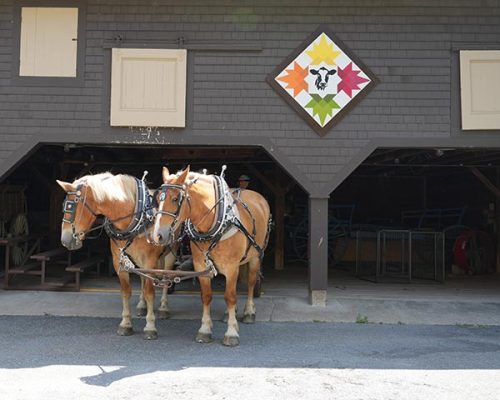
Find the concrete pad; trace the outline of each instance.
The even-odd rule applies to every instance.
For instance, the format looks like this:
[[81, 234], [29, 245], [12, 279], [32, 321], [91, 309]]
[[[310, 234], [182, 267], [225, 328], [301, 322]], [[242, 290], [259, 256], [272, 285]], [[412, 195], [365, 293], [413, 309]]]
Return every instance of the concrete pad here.
[[[333, 294], [329, 294], [327, 304], [323, 307], [311, 306], [307, 296], [289, 296], [266, 294], [255, 300], [257, 312], [257, 321], [338, 322], [450, 325], [456, 324], [473, 325], [500, 325], [500, 298], [496, 296], [484, 296], [475, 292], [468, 296], [452, 296], [448, 293], [442, 296], [433, 291], [427, 296], [422, 292], [396, 296], [392, 294], [347, 292], [344, 296], [338, 290]], [[0, 315], [41, 315], [121, 318], [122, 304], [119, 292], [105, 292], [99, 291], [75, 292], [10, 291], [0, 290]], [[182, 294], [176, 293], [168, 297], [172, 319], [201, 319], [202, 308], [199, 294]], [[217, 294], [212, 298], [212, 320], [222, 320], [226, 307], [223, 295]], [[238, 316], [242, 317], [247, 296], [240, 295], [238, 299]], [[139, 298], [136, 292], [131, 298], [131, 306], [133, 311]], [[158, 292], [157, 305], [160, 297]]]

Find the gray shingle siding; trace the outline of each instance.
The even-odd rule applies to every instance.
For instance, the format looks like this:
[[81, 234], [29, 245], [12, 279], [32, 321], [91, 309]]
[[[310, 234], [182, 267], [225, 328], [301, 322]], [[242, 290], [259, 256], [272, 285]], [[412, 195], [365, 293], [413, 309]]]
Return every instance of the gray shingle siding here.
[[[451, 134], [452, 45], [459, 43], [496, 44], [500, 47], [500, 1], [493, 0], [477, 2], [448, 0], [424, 1], [342, 1], [310, 0], [305, 7], [304, 1], [266, 1], [260, 0], [237, 2], [227, 0], [211, 2], [189, 0], [175, 1], [89, 0], [86, 9], [85, 81], [82, 87], [36, 87], [16, 84], [12, 78], [14, 8], [17, 2], [1, 0], [0, 7], [0, 163], [12, 162], [12, 154], [27, 142], [35, 143], [46, 135], [60, 135], [61, 141], [78, 141], [81, 131], [90, 136], [108, 133], [109, 87], [109, 49], [103, 49], [103, 42], [120, 34], [127, 41], [135, 40], [147, 43], [170, 41], [184, 35], [187, 41], [205, 40], [213, 42], [248, 41], [261, 43], [262, 52], [193, 51], [190, 79], [189, 112], [188, 128], [174, 134], [188, 136], [267, 137], [313, 182], [320, 184], [327, 182], [374, 138], [448, 138]], [[337, 35], [381, 80], [377, 87], [322, 139], [265, 83], [265, 76], [321, 24], [327, 24]], [[170, 130], [161, 130], [160, 136], [165, 143], [171, 142]], [[134, 130], [116, 129], [125, 139]]]

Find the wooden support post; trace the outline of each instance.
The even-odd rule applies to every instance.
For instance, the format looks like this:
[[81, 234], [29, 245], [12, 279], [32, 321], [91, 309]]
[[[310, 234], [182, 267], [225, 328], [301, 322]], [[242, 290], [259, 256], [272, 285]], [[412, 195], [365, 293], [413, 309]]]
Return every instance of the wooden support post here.
[[257, 177], [275, 196], [274, 210], [273, 217], [275, 225], [275, 255], [274, 270], [284, 270], [284, 252], [285, 230], [284, 225], [285, 201], [286, 193], [292, 185], [284, 185], [282, 177], [283, 176], [278, 169], [275, 170], [274, 179], [274, 183], [259, 170], [250, 163], [245, 163], [245, 165], [253, 175]]
[[311, 197], [309, 200], [309, 267], [310, 289], [310, 301], [312, 305], [326, 306], [326, 302], [328, 283], [328, 197], [324, 198], [315, 198]]
[[275, 226], [275, 261], [274, 266], [275, 270], [284, 270], [284, 254], [285, 232], [284, 224], [285, 204], [285, 196], [286, 192], [281, 186], [280, 188], [281, 190], [275, 194], [275, 212], [274, 216]]
[[498, 167], [496, 170], [496, 185], [494, 184], [484, 175], [475, 167], [469, 167], [469, 169], [483, 184], [495, 197], [495, 223], [496, 245], [496, 272], [500, 274], [500, 189], [497, 188], [500, 186], [500, 170]]
[[[495, 202], [495, 228], [494, 228], [496, 236], [496, 272], [500, 274], [500, 198], [498, 195]], [[500, 184], [500, 170], [498, 167], [496, 170], [496, 182], [497, 188]]]

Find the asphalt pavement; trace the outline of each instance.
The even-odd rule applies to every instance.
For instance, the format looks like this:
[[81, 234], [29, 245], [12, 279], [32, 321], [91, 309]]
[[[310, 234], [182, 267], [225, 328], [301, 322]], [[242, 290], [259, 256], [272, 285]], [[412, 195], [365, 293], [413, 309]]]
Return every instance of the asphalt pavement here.
[[241, 345], [235, 348], [224, 347], [221, 342], [226, 327], [222, 322], [214, 321], [214, 343], [198, 344], [193, 340], [200, 323], [196, 320], [162, 320], [157, 323], [159, 338], [155, 341], [144, 341], [141, 332], [144, 320], [134, 319], [135, 336], [119, 337], [115, 333], [120, 319], [112, 318], [35, 316], [7, 316], [0, 316], [0, 399], [162, 399], [271, 399], [285, 395], [290, 399], [498, 399], [500, 391], [500, 326], [394, 325], [366, 323], [257, 322], [253, 325], [240, 324]]

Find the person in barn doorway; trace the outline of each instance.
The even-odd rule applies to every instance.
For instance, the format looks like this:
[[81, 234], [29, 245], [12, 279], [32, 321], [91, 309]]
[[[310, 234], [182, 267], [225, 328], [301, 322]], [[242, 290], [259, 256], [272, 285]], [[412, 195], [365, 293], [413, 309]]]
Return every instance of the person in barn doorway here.
[[250, 183], [250, 178], [248, 175], [242, 174], [238, 179], [238, 184], [240, 189], [247, 189]]

